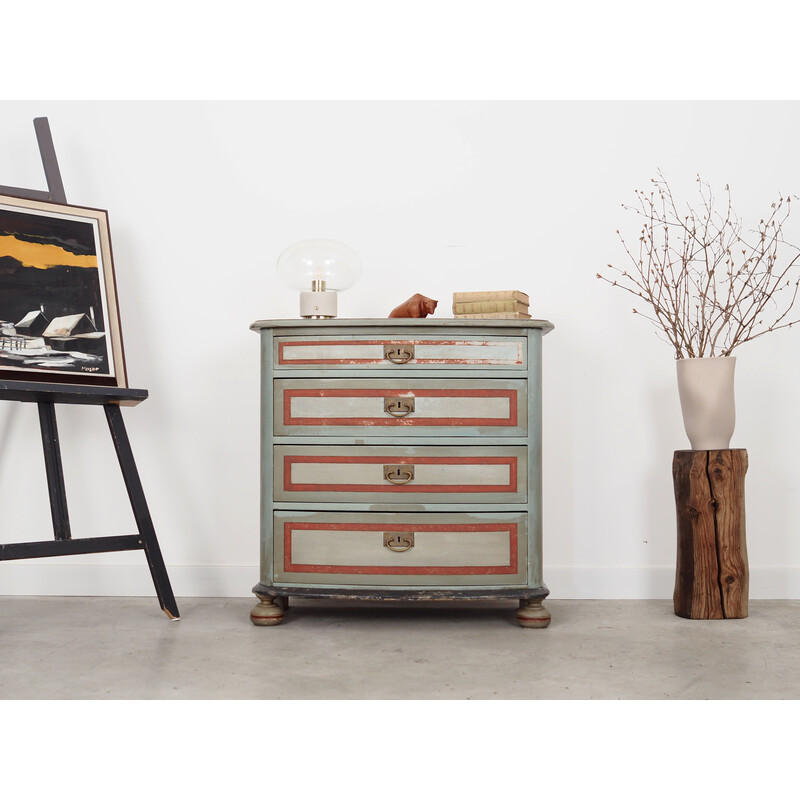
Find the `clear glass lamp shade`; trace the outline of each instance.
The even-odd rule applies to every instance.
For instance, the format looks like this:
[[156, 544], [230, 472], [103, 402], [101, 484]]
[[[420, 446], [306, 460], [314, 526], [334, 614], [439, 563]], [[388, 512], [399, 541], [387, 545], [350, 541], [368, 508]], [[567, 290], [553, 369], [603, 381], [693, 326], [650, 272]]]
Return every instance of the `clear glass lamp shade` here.
[[300, 291], [300, 316], [304, 318], [332, 318], [337, 316], [338, 310], [337, 293], [351, 287], [361, 274], [361, 259], [351, 248], [340, 242], [324, 239], [299, 241], [285, 249], [278, 258], [277, 270], [283, 281], [289, 286]]
[[298, 242], [288, 247], [280, 254], [277, 264], [277, 271], [284, 283], [299, 291], [342, 291], [351, 287], [361, 275], [362, 267], [360, 258], [356, 252], [341, 242], [325, 239], [314, 239]]

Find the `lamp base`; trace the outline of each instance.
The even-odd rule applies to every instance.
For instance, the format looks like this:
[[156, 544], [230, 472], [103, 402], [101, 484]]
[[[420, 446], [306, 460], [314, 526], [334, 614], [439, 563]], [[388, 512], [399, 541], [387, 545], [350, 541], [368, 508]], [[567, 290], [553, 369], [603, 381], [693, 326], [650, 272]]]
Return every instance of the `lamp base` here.
[[337, 295], [336, 291], [304, 291], [300, 293], [300, 316], [303, 318], [335, 318], [338, 312]]

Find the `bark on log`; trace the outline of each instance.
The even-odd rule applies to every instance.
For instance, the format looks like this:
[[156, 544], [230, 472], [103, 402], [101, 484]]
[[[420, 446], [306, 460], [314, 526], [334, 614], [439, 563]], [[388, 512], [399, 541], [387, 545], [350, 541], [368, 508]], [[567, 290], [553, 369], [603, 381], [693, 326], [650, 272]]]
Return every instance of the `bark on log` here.
[[677, 516], [677, 558], [674, 603], [675, 615], [691, 619], [712, 619], [743, 618], [748, 616], [749, 576], [745, 532], [744, 480], [748, 465], [747, 451], [743, 449], [710, 451], [675, 451], [673, 462], [673, 476]]

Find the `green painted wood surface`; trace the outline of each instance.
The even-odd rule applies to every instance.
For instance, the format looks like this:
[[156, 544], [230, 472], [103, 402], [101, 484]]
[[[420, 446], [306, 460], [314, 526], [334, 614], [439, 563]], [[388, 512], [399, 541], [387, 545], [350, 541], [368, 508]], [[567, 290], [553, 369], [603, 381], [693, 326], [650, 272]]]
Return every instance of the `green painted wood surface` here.
[[542, 333], [538, 330], [529, 331], [528, 342], [528, 380], [529, 384], [528, 399], [528, 483], [529, 549], [528, 582], [530, 586], [543, 586], [542, 543], [542, 401], [541, 397], [542, 353]]
[[[352, 513], [437, 512], [477, 514], [496, 511], [498, 506], [492, 503], [368, 502], [320, 502], [276, 501], [273, 494], [273, 446], [358, 445], [379, 446], [400, 444], [404, 447], [475, 446], [525, 446], [528, 450], [528, 502], [501, 504], [506, 512], [525, 512], [527, 527], [527, 572], [519, 591], [547, 593], [543, 578], [542, 555], [542, 480], [541, 389], [542, 339], [554, 326], [544, 320], [302, 320], [261, 320], [250, 327], [260, 333], [262, 349], [262, 411], [261, 586], [303, 589], [303, 582], [274, 584], [273, 513], [286, 511], [323, 512], [327, 510]], [[475, 427], [466, 436], [454, 435], [452, 430], [426, 430], [422, 427], [405, 427], [402, 434], [363, 426], [358, 430], [327, 432], [325, 436], [296, 430], [280, 436], [274, 429], [274, 380], [289, 378], [309, 381], [363, 379], [366, 374], [385, 380], [420, 378], [439, 381], [463, 380], [465, 386], [473, 386], [477, 381], [492, 380], [491, 386], [525, 376], [524, 414], [528, 425], [514, 435], [507, 436]], [[382, 368], [374, 373], [360, 367], [332, 370], [323, 366], [279, 368], [274, 363], [274, 336], [310, 336], [349, 337], [382, 336], [401, 337], [453, 335], [457, 330], [460, 337], [473, 333], [526, 338], [527, 371], [510, 368], [468, 369], [455, 366]], [[421, 587], [402, 583], [385, 587], [387, 592], [418, 591]], [[346, 585], [314, 583], [313, 590], [347, 591]], [[453, 584], [425, 586], [422, 591], [452, 592]], [[474, 589], [491, 592], [491, 587], [465, 585], [459, 588], [465, 592]], [[352, 589], [381, 591], [381, 584], [362, 585]], [[497, 592], [511, 590], [498, 585]]]
[[[488, 435], [496, 437], [525, 437], [527, 433], [527, 380], [485, 379], [475, 375], [468, 381], [453, 377], [454, 368], [428, 372], [424, 379], [382, 372], [379, 378], [365, 378], [363, 373], [357, 378], [331, 378], [329, 372], [321, 371], [318, 377], [274, 378], [275, 405], [273, 426], [276, 434], [286, 436], [300, 435], [325, 437], [370, 437], [377, 434], [386, 437], [425, 437], [434, 435], [473, 438]], [[476, 425], [460, 424], [415, 424], [423, 415], [426, 397], [417, 397], [417, 410], [402, 418], [393, 418], [382, 411], [382, 397], [405, 396], [416, 391], [436, 390], [457, 392], [465, 390], [507, 392], [516, 399], [516, 425], [491, 423], [490, 412], [476, 411], [476, 420], [486, 414], [486, 421]], [[328, 425], [293, 424], [284, 422], [284, 400], [286, 391], [317, 390], [381, 392], [369, 400], [374, 409], [367, 416], [386, 424], [353, 424], [339, 423]], [[318, 407], [328, 404], [331, 418], [336, 418], [346, 408], [349, 398], [323, 398], [317, 401]], [[443, 419], [448, 413], [460, 417], [468, 400], [454, 396], [445, 400], [451, 409], [440, 412]], [[499, 398], [470, 398], [470, 405], [480, 406], [492, 401], [505, 408], [504, 395]]]
[[261, 581], [267, 583], [271, 581], [273, 573], [273, 502], [272, 489], [273, 479], [272, 475], [273, 463], [272, 445], [273, 427], [273, 387], [272, 382], [273, 364], [272, 329], [264, 329], [261, 334], [261, 444], [260, 453], [261, 467], [260, 471], [261, 479], [260, 520], [261, 528], [260, 569]]
[[432, 317], [415, 319], [401, 318], [338, 318], [330, 319], [285, 319], [259, 320], [251, 324], [250, 329], [257, 332], [264, 330], [279, 330], [281, 335], [307, 335], [310, 331], [324, 335], [330, 333], [350, 333], [362, 335], [366, 332], [382, 335], [390, 331], [392, 335], [406, 335], [410, 336], [422, 333], [429, 333], [438, 328], [451, 334], [455, 330], [475, 330], [483, 332], [491, 330], [499, 335], [503, 332], [507, 335], [518, 335], [522, 330], [533, 329], [541, 330], [545, 334], [554, 329], [554, 325], [547, 320], [535, 319], [465, 319], [441, 317]]
[[[527, 514], [523, 512], [443, 513], [398, 512], [392, 513], [364, 513], [328, 511], [293, 511], [275, 511], [275, 556], [276, 564], [275, 585], [283, 585], [289, 582], [306, 585], [351, 586], [383, 584], [387, 586], [434, 587], [521, 586], [526, 585], [527, 549], [528, 545]], [[331, 541], [328, 549], [319, 555], [318, 563], [351, 563], [366, 571], [362, 573], [284, 572], [282, 568], [284, 555], [282, 531], [284, 524], [294, 522], [318, 526], [322, 529], [319, 538]], [[375, 564], [401, 569], [421, 563], [421, 568], [444, 564], [445, 560], [434, 562], [425, 561], [426, 551], [436, 547], [436, 540], [446, 535], [451, 543], [446, 562], [465, 568], [478, 569], [508, 565], [513, 538], [518, 556], [513, 564], [514, 572], [495, 574], [417, 574], [413, 575], [393, 574], [376, 575], [371, 569]], [[416, 544], [406, 552], [392, 552], [382, 545], [383, 526], [389, 528], [393, 525], [405, 526], [416, 531]], [[326, 529], [330, 525], [358, 527], [365, 524], [374, 526], [374, 530], [354, 532], [350, 537], [346, 531]], [[476, 532], [467, 528], [494, 524], [510, 526], [508, 530], [517, 532], [510, 537], [505, 530]], [[487, 560], [481, 557], [480, 540], [488, 536], [493, 537]], [[464, 527], [464, 531], [423, 530], [432, 526], [437, 529], [443, 526]], [[300, 538], [307, 531], [296, 531], [293, 537]], [[295, 542], [293, 555], [301, 548]], [[302, 556], [298, 555], [298, 562], [304, 563]]]
[[[381, 446], [340, 444], [320, 446], [298, 445], [275, 445], [273, 463], [273, 496], [277, 503], [288, 504], [304, 503], [331, 504], [348, 503], [371, 504], [429, 504], [433, 507], [443, 504], [481, 503], [495, 505], [501, 503], [526, 503], [528, 495], [527, 447], [512, 447], [456, 445], [444, 446], [415, 445], [409, 446], [393, 443]], [[383, 477], [383, 466], [401, 463], [416, 467], [413, 475], [405, 485], [397, 486]], [[293, 488], [302, 482], [302, 475], [294, 476], [303, 467], [298, 464], [286, 466], [287, 460], [299, 457], [313, 463], [319, 477], [305, 490]], [[356, 491], [352, 489], [355, 469], [367, 484]], [[468, 460], [480, 462], [476, 464], [429, 464], [434, 460], [464, 461]], [[481, 488], [489, 483], [485, 476], [489, 470], [496, 479], [491, 490]], [[466, 485], [456, 482], [456, 478], [447, 472], [458, 468]], [[340, 459], [321, 467], [315, 467], [319, 459]], [[328, 481], [336, 481], [328, 490], [321, 487]], [[360, 461], [357, 467], [351, 467], [346, 460]], [[292, 480], [287, 489], [287, 472], [291, 473]], [[501, 459], [499, 465], [485, 462]], [[363, 463], [363, 459], [370, 459], [370, 463]]]
[[[502, 370], [518, 373], [526, 370], [527, 341], [525, 336], [500, 336], [492, 331], [480, 333], [455, 330], [447, 333], [434, 334], [394, 335], [389, 333], [324, 335], [310, 332], [304, 336], [274, 336], [274, 369], [292, 372], [307, 369], [325, 369], [338, 373], [347, 371], [380, 373], [387, 370], [407, 372], [418, 370], [423, 373], [446, 367], [473, 371], [481, 370], [493, 373]], [[405, 364], [385, 358], [384, 346], [397, 348], [410, 345], [413, 354]], [[314, 364], [304, 363], [315, 358], [325, 359], [327, 363]], [[281, 350], [285, 357], [281, 361]]]

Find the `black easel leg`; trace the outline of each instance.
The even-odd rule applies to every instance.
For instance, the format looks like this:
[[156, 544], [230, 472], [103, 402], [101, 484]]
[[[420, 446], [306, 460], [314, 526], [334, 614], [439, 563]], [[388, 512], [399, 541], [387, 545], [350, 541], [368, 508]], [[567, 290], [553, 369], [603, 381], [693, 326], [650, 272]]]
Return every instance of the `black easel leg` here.
[[71, 539], [71, 533], [57, 427], [54, 404], [48, 401], [39, 401], [38, 406], [51, 511], [55, 540]]
[[50, 196], [53, 202], [66, 204], [67, 201], [50, 129], [48, 118], [34, 118], [34, 125]]
[[160, 549], [125, 427], [120, 407], [112, 404], [105, 404], [104, 409], [139, 532], [141, 536], [157, 595], [162, 608], [170, 618], [179, 619], [180, 616]]

